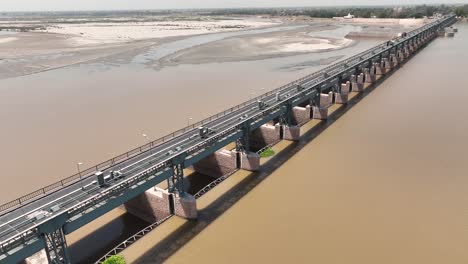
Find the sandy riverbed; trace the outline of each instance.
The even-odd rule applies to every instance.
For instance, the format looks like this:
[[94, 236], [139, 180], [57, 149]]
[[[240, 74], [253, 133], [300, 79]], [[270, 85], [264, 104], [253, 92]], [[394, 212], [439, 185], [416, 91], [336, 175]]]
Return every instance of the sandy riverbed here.
[[[43, 21], [29, 21], [27, 25], [31, 27], [35, 25], [44, 30], [35, 30], [28, 32], [20, 32], [13, 35], [9, 34], [0, 35], [0, 79], [26, 75], [76, 64], [94, 61], [130, 52], [123, 62], [127, 62], [142, 49], [193, 35], [245, 30], [277, 25], [279, 21], [272, 19], [261, 19], [257, 18], [247, 19], [218, 19], [209, 18], [201, 20], [188, 20], [178, 19], [174, 21], [130, 22], [94, 23], [83, 21], [66, 21], [69, 23], [49, 23], [45, 25]], [[15, 24], [10, 21], [6, 22], [0, 22], [0, 26], [17, 27], [25, 26], [24, 22]]]
[[[30, 21], [28, 25], [43, 29], [13, 34], [0, 35], [0, 79], [8, 78], [31, 74], [76, 64], [91, 62], [114, 61], [118, 57], [118, 63], [132, 63], [134, 57], [151, 49], [156, 49], [162, 44], [194, 36], [238, 31], [243, 32], [265, 28], [275, 28], [285, 26], [303, 26], [300, 28], [256, 34], [241, 34], [183, 48], [155, 59], [150, 58], [144, 63], [155, 68], [171, 65], [216, 62], [253, 60], [289, 56], [306, 53], [327, 51], [345, 48], [353, 44], [355, 40], [361, 37], [373, 37], [388, 39], [399, 32], [408, 31], [426, 21], [418, 20], [403, 23], [399, 20], [348, 20], [344, 21], [330, 19], [326, 20], [312, 19], [292, 21], [287, 19], [250, 17], [238, 18], [209, 18], [203, 17], [196, 20], [184, 19], [170, 19], [159, 21], [92, 22], [86, 21], [58, 21], [46, 24], [40, 21]], [[345, 35], [336, 36], [328, 31], [350, 26], [355, 28], [347, 30]], [[22, 26], [23, 24], [16, 25], [10, 21], [4, 23], [0, 21], [0, 26]]]
[[166, 65], [208, 63], [215, 62], [238, 61], [243, 61], [264, 59], [276, 57], [289, 56], [306, 53], [318, 52], [322, 52], [345, 48], [353, 44], [353, 40], [343, 37], [327, 37], [328, 33], [323, 36], [313, 35], [315, 34], [341, 28], [338, 26], [318, 24], [313, 25], [303, 26], [296, 29], [283, 31], [232, 37], [187, 49], [175, 53], [165, 57], [157, 63]]
[[108, 43], [125, 42], [137, 40], [173, 37], [194, 35], [249, 29], [277, 25], [277, 21], [262, 19], [236, 19], [232, 20], [184, 21], [137, 22], [113, 23], [95, 23], [73, 24], [57, 24], [40, 31], [59, 34], [77, 36], [72, 39], [75, 45], [100, 44]]

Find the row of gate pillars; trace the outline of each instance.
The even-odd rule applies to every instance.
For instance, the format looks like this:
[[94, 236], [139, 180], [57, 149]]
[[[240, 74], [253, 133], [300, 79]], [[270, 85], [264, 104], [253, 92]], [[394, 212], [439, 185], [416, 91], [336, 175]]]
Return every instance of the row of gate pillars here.
[[[328, 93], [319, 93], [304, 109], [310, 111], [309, 119], [315, 119], [324, 120], [328, 118], [329, 107], [333, 104], [344, 104], [348, 103], [350, 92], [363, 92], [366, 84], [372, 84], [377, 80], [377, 76], [382, 76], [391, 71], [427, 42], [436, 37], [438, 33], [434, 31], [424, 33], [403, 46], [396, 49], [385, 57], [381, 57], [379, 62], [368, 62], [369, 68], [362, 68], [359, 74], [351, 75], [347, 81], [342, 81]], [[187, 193], [184, 187], [184, 156], [173, 158], [172, 165], [173, 174], [168, 180], [168, 189], [164, 190], [156, 188], [148, 191], [133, 200], [126, 203], [125, 208], [131, 213], [142, 216], [141, 212], [147, 210], [151, 213], [144, 212], [151, 217], [141, 217], [150, 221], [155, 221], [165, 218], [169, 214], [174, 214], [189, 219], [197, 219], [196, 199]], [[70, 260], [67, 250], [67, 245], [63, 229], [66, 218], [60, 218], [56, 221], [52, 221], [39, 228], [43, 240], [48, 263], [55, 264], [69, 264]], [[246, 124], [243, 137], [236, 142], [237, 158], [244, 162], [236, 162], [238, 167], [253, 171], [258, 170], [260, 158], [258, 154], [252, 152], [250, 146], [250, 135], [255, 131], [250, 131], [250, 127]], [[289, 105], [285, 115], [280, 118], [279, 125], [282, 133], [279, 139], [298, 140], [300, 135], [300, 129], [298, 125], [307, 121], [306, 118], [300, 118], [298, 122], [296, 114], [300, 107], [293, 107]], [[30, 261], [26, 258], [26, 263], [44, 263], [44, 261]], [[135, 209], [140, 206], [145, 207], [141, 204], [143, 203], [152, 208]], [[274, 129], [278, 129], [278, 124], [275, 124]]]
[[[381, 57], [379, 62], [372, 61], [368, 62], [369, 67], [362, 68], [360, 73], [351, 75], [347, 81], [342, 83], [338, 87], [334, 87], [334, 98], [333, 103], [340, 104], [347, 104], [350, 92], [363, 92], [366, 84], [368, 85], [376, 82], [379, 76], [382, 76], [388, 73], [408, 58], [423, 45], [436, 36], [436, 33], [430, 33], [412, 40], [403, 46], [389, 53], [387, 57]], [[323, 112], [327, 112], [324, 109]]]
[[[310, 99], [309, 104], [304, 107], [293, 107], [289, 104], [285, 105], [286, 110], [276, 123], [266, 124], [252, 132], [248, 122], [243, 123], [243, 136], [237, 141], [235, 150], [220, 150], [211, 155], [193, 166], [194, 170], [209, 176], [218, 177], [230, 170], [242, 169], [255, 172], [260, 166], [260, 156], [254, 152], [261, 147], [252, 148], [256, 140], [255, 135], [260, 131], [263, 137], [263, 146], [271, 145], [282, 139], [296, 141], [300, 139], [300, 125], [312, 119], [327, 120], [329, 113], [329, 108], [334, 104], [344, 104], [348, 103], [350, 92], [363, 92], [366, 85], [374, 83], [378, 77], [386, 74], [399, 65], [421, 46], [434, 37], [434, 34], [425, 34], [390, 52], [387, 57], [381, 57], [379, 62], [368, 62], [368, 68], [359, 68], [360, 74], [351, 75], [349, 79], [332, 88], [329, 93], [318, 93], [315, 98]], [[170, 197], [167, 201], [172, 204], [169, 212], [188, 219], [195, 219], [197, 215], [195, 199], [189, 194], [185, 192], [183, 171], [184, 167], [183, 160], [174, 160], [173, 175], [168, 181], [168, 190], [155, 189], [147, 191], [146, 195], [162, 197]], [[208, 167], [212, 166], [216, 163], [223, 163], [227, 170], [219, 169], [212, 173]], [[140, 205], [132, 205], [130, 201], [126, 206], [127, 210], [137, 215], [139, 214], [135, 208]], [[160, 219], [164, 216], [151, 218], [153, 220]], [[145, 200], [152, 200], [148, 196]], [[181, 205], [177, 206], [178, 201]]]
[[[282, 139], [296, 141], [300, 139], [300, 126], [312, 119], [327, 120], [330, 106], [334, 104], [344, 104], [348, 103], [350, 92], [360, 92], [364, 91], [364, 87], [375, 82], [379, 76], [383, 76], [396, 67], [406, 59], [422, 45], [432, 38], [428, 35], [410, 41], [410, 42], [388, 54], [388, 57], [382, 57], [379, 62], [369, 62], [369, 68], [360, 68], [360, 74], [352, 75], [345, 81], [335, 86], [327, 93], [318, 93], [316, 97], [309, 100], [308, 104], [304, 106], [298, 106], [292, 107], [290, 103], [285, 104], [286, 110], [283, 115], [275, 122], [264, 125], [252, 131], [247, 122], [243, 124], [243, 137], [236, 141], [236, 150], [220, 150], [199, 164], [194, 166], [195, 170], [203, 174], [215, 177], [223, 176], [218, 172], [224, 172], [227, 170], [219, 169], [210, 171], [210, 167], [216, 166], [216, 163], [221, 164], [228, 170], [241, 169], [255, 171], [259, 166], [259, 157], [254, 151], [275, 143]], [[240, 162], [235, 166], [236, 155]], [[249, 166], [244, 165], [247, 156]], [[239, 157], [238, 153], [242, 153], [243, 157]]]

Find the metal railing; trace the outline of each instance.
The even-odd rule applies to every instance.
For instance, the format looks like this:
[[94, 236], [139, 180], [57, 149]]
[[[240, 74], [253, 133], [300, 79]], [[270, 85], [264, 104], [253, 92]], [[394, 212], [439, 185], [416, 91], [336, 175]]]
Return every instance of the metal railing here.
[[38, 229], [36, 228], [32, 228], [25, 232], [17, 235], [11, 239], [1, 243], [0, 246], [0, 253], [2, 254], [6, 253], [10, 250], [15, 247], [23, 244], [27, 241], [30, 241], [31, 239], [38, 238], [39, 234]]
[[237, 169], [227, 174], [222, 176], [211, 182], [200, 190], [193, 196], [197, 199], [201, 197], [207, 193], [211, 190], [218, 185], [223, 182], [240, 169]]
[[156, 228], [169, 219], [173, 215], [169, 215], [169, 216], [148, 226], [127, 239], [115, 247], [97, 261], [96, 260], [95, 264], [100, 264], [104, 262], [107, 259], [120, 253], [125, 249], [136, 242], [150, 232]]
[[[72, 216], [82, 212], [104, 200], [114, 197], [122, 193], [130, 187], [136, 184], [147, 180], [159, 172], [168, 171], [171, 164], [170, 160], [181, 153], [174, 153], [173, 155], [162, 160], [158, 163], [126, 180], [83, 201], [71, 208], [67, 209], [68, 216]], [[212, 144], [217, 140], [226, 136], [237, 133], [243, 122], [256, 122], [266, 115], [281, 111], [281, 107], [286, 100], [300, 96], [301, 92], [296, 90], [293, 95], [288, 95], [288, 97], [271, 105], [266, 109], [262, 110], [245, 120], [239, 120], [222, 131], [216, 133], [211, 137], [195, 144], [183, 153], [193, 153]], [[3, 242], [0, 246], [0, 252], [5, 253], [17, 244], [21, 244], [38, 236], [37, 227], [34, 226], [29, 229], [16, 235], [10, 239]], [[247, 105], [252, 103], [261, 98], [274, 94], [276, 91], [281, 90], [295, 86], [298, 82], [296, 81], [263, 95], [204, 120], [209, 120], [216, 116], [225, 115], [228, 111], [233, 112], [233, 109], [240, 109], [242, 105]], [[323, 75], [323, 71], [333, 69], [346, 65], [346, 61], [328, 67], [320, 72], [308, 75], [318, 77], [320, 82], [326, 82], [337, 76], [327, 76]], [[170, 140], [165, 137], [119, 156], [133, 157], [138, 153], [149, 150], [155, 142]], [[26, 199], [32, 199], [35, 197], [46, 194], [49, 189], [60, 185], [62, 186], [67, 182], [64, 180], [60, 182], [41, 189], [24, 197], [29, 197]], [[354, 66], [358, 65], [362, 60], [363, 55], [359, 54], [347, 60], [349, 62], [355, 57], [359, 56], [359, 61], [352, 62]], [[437, 21], [425, 27], [421, 28], [416, 32], [421, 32], [435, 25]], [[179, 131], [196, 128], [197, 124], [195, 124]], [[175, 132], [170, 135], [171, 139], [181, 135]], [[413, 37], [409, 36], [400, 42], [401, 43]], [[388, 47], [380, 52], [385, 52], [391, 48]], [[202, 121], [198, 123], [206, 124], [208, 121]], [[305, 77], [301, 80], [310, 79], [312, 77]], [[115, 164], [116, 158], [110, 160]], [[99, 165], [90, 169], [98, 168]], [[370, 58], [375, 57], [373, 53]], [[313, 89], [312, 87], [306, 90]], [[144, 149], [147, 145], [147, 150]]]
[[[344, 60], [292, 82], [270, 91], [245, 102], [186, 127], [146, 144], [94, 166], [47, 186], [7, 203], [0, 205], [0, 214], [6, 214], [8, 210], [28, 204], [43, 196], [53, 193], [63, 188], [92, 176], [96, 171], [100, 171], [108, 169], [118, 164], [126, 161], [164, 143], [181, 136], [198, 127], [206, 125], [215, 120], [235, 112], [264, 98], [294, 87], [299, 84], [306, 82], [321, 76], [328, 72], [332, 72], [350, 63], [355, 63], [364, 60], [364, 56], [388, 46], [388, 41], [377, 46], [362, 52], [345, 60]], [[406, 39], [408, 39], [433, 26], [446, 21], [451, 18], [447, 18], [432, 22], [420, 28], [414, 30], [408, 33]]]

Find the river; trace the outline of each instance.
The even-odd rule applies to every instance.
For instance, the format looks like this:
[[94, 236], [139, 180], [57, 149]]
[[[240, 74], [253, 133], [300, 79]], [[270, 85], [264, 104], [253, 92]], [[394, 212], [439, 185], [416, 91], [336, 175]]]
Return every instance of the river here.
[[[170, 263], [376, 263], [384, 264], [407, 263], [468, 263], [468, 225], [468, 156], [465, 152], [468, 148], [468, 90], [466, 86], [468, 82], [468, 24], [456, 24], [460, 31], [454, 38], [438, 38], [338, 119], [327, 124], [328, 128], [318, 135], [305, 134], [300, 143], [288, 145], [275, 161], [262, 167], [261, 173], [248, 176], [240, 183], [241, 187], [256, 186], [247, 192], [237, 191], [230, 200], [214, 206], [202, 207], [200, 219], [197, 223], [178, 224], [172, 221], [172, 236], [163, 249], [175, 253], [171, 256], [154, 246], [137, 263], [151, 263], [163, 259]], [[146, 241], [144, 245], [151, 245], [152, 241]]]
[[[247, 61], [170, 66], [155, 70], [144, 65], [147, 58], [155, 59], [162, 55], [155, 49], [134, 57], [131, 63], [120, 63], [116, 60], [107, 60], [76, 65], [30, 75], [0, 80], [0, 119], [2, 123], [0, 134], [2, 181], [9, 184], [0, 184], [0, 203], [4, 203], [59, 180], [77, 172], [77, 162], [83, 163], [81, 170], [146, 143], [143, 132], [151, 139], [155, 139], [187, 125], [189, 118], [195, 122], [269, 90], [276, 88], [326, 66], [321, 61], [351, 56], [378, 44], [383, 41], [376, 39], [362, 39], [352, 46], [340, 50], [253, 61]], [[89, 263], [89, 259], [97, 259], [122, 240], [148, 224], [117, 209], [67, 237], [73, 263]], [[164, 44], [163, 53], [220, 39], [216, 34], [192, 37], [187, 40]], [[333, 30], [322, 34], [334, 36], [343, 34], [343, 30]], [[88, 247], [90, 243], [100, 244], [100, 247]], [[222, 38], [235, 34], [219, 33]], [[354, 29], [348, 26], [345, 31]]]

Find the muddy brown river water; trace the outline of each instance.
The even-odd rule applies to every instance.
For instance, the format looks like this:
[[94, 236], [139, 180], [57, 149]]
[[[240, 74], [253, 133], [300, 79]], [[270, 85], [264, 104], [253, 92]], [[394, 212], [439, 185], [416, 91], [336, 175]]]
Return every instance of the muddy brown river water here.
[[[331, 263], [467, 263], [468, 255], [465, 250], [468, 241], [467, 170], [468, 124], [465, 117], [468, 112], [467, 67], [468, 25], [459, 24], [460, 31], [454, 39], [437, 39], [380, 86], [308, 144], [300, 143], [298, 153], [272, 172], [258, 185], [188, 242], [168, 260], [173, 263], [201, 262], [208, 263], [270, 262]], [[0, 80], [0, 136], [2, 176], [0, 199], [2, 203], [74, 173], [78, 161], [90, 165], [145, 143], [142, 132], [155, 139], [187, 124], [189, 117], [198, 120], [248, 99], [254, 94], [274, 88], [325, 66], [316, 63], [321, 59], [353, 55], [380, 42], [376, 40], [362, 40], [358, 45], [337, 51], [256, 61], [171, 66], [157, 71], [133, 65], [120, 65], [105, 63], [69, 67], [33, 75]], [[72, 248], [72, 258], [81, 263], [105, 253], [105, 249], [90, 252], [88, 243], [98, 243], [108, 247], [147, 224], [118, 211], [114, 211], [67, 238]], [[154, 263], [154, 254], [150, 253], [139, 262]], [[99, 235], [89, 235], [99, 229]]]
[[[334, 51], [252, 61], [239, 61], [221, 63], [187, 64], [166, 67], [155, 70], [145, 65], [146, 59], [155, 59], [175, 51], [219, 39], [227, 33], [191, 37], [171, 43], [165, 43], [161, 49], [154, 48], [140, 54], [122, 59], [122, 55], [95, 62], [62, 68], [31, 75], [0, 80], [0, 113], [1, 127], [0, 134], [2, 181], [9, 184], [0, 184], [0, 203], [4, 203], [68, 176], [77, 172], [77, 162], [83, 162], [82, 169], [93, 165], [146, 143], [143, 132], [153, 140], [186, 126], [190, 118], [195, 122], [315, 71], [338, 59], [353, 55], [374, 46], [383, 40], [362, 40], [347, 48]], [[100, 257], [122, 240], [149, 224], [117, 209], [67, 237], [73, 263], [86, 263]], [[336, 34], [341, 32], [334, 30], [325, 34]], [[100, 246], [88, 247], [92, 243]], [[344, 32], [351, 30], [344, 27]]]
[[240, 188], [230, 194], [233, 198], [225, 198], [221, 195], [207, 206], [205, 200], [200, 200], [201, 216], [197, 223], [179, 223], [174, 219], [162, 233], [172, 235], [168, 240], [152, 245], [161, 238], [154, 236], [123, 253], [126, 257], [138, 263], [152, 263], [163, 260], [169, 263], [384, 263], [392, 264], [435, 263], [468, 263], [468, 223], [468, 154], [467, 90], [468, 42], [468, 24], [457, 24], [461, 32], [453, 39], [443, 38], [437, 39], [335, 121], [328, 124], [322, 133], [305, 134], [301, 142], [280, 147], [287, 151], [279, 154], [276, 161], [263, 167], [259, 174], [241, 175], [236, 187], [251, 189], [244, 193]]
[[[457, 24], [461, 31], [454, 39], [444, 38], [437, 39], [308, 144], [298, 143], [299, 152], [274, 171], [251, 191], [189, 241], [169, 259], [168, 263], [384, 263], [392, 264], [412, 263], [468, 263], [468, 257], [468, 125], [468, 85], [468, 24]], [[154, 253], [140, 261], [147, 264], [156, 258]]]

